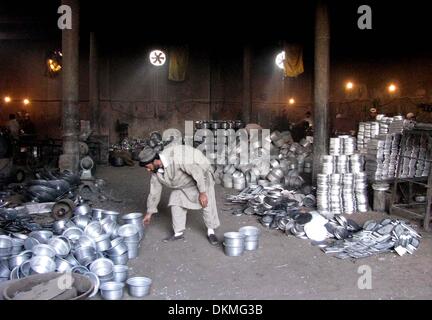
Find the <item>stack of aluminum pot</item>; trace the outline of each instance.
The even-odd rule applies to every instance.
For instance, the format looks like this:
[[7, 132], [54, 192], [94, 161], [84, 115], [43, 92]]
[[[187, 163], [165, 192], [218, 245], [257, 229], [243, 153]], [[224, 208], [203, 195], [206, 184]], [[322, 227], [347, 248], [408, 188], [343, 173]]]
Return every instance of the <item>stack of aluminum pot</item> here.
[[[293, 142], [290, 132], [288, 131], [281, 132], [277, 131], [273, 131], [269, 136], [263, 138], [266, 142], [270, 144], [270, 151], [263, 147], [263, 141], [261, 135], [258, 140], [257, 137], [248, 136], [247, 144], [242, 146], [239, 142], [234, 146], [225, 145], [225, 148], [217, 147], [224, 152], [228, 163], [224, 165], [220, 165], [216, 163], [215, 174], [215, 179], [216, 183], [220, 183], [226, 188], [233, 188], [237, 190], [242, 190], [247, 186], [257, 184], [263, 186], [267, 186], [280, 184], [290, 189], [300, 188], [305, 183], [300, 174], [303, 172], [307, 173], [311, 173], [312, 163], [310, 155], [312, 152], [312, 145], [309, 140], [304, 139], [298, 143]], [[245, 164], [240, 163], [241, 154], [249, 154], [266, 155], [270, 162], [267, 166], [261, 159], [252, 159]], [[211, 155], [205, 154], [211, 158]]]
[[320, 212], [325, 215], [330, 212], [336, 215], [344, 213], [351, 214], [355, 212], [367, 212], [366, 180], [366, 176], [363, 170], [364, 163], [363, 158], [360, 154], [355, 154], [356, 144], [355, 138], [348, 136], [338, 136], [340, 137], [330, 139], [330, 155], [324, 155], [321, 159], [321, 173], [317, 175], [317, 207]]

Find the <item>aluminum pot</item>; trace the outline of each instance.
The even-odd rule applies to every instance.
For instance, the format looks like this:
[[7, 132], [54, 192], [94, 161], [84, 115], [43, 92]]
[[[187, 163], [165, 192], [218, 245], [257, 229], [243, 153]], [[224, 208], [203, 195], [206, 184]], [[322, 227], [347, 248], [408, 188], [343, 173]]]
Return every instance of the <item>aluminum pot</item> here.
[[124, 265], [114, 265], [113, 270], [113, 281], [118, 282], [124, 282], [127, 280], [128, 274], [128, 266]]
[[124, 284], [118, 282], [110, 281], [108, 282], [102, 283], [100, 286], [100, 290], [102, 298], [106, 300], [119, 300], [123, 298], [124, 286]]
[[83, 232], [80, 228], [76, 227], [70, 227], [64, 231], [62, 235], [72, 242], [73, 243], [77, 242], [83, 233]]
[[113, 270], [114, 264], [110, 259], [104, 258], [99, 258], [91, 263], [89, 269], [92, 272], [96, 274], [99, 278], [101, 282], [104, 282], [112, 280], [113, 276]]
[[103, 231], [107, 234], [113, 239], [117, 237], [117, 235], [119, 227], [116, 222], [115, 222], [110, 219], [109, 219], [103, 224], [102, 225]]
[[115, 211], [103, 211], [103, 218], [106, 219], [104, 218], [109, 218], [111, 221], [116, 222], [117, 222], [118, 217], [120, 213]]
[[73, 212], [75, 216], [84, 215], [84, 216], [89, 215], [93, 212], [92, 211], [91, 207], [87, 204], [80, 204], [75, 208]]
[[224, 233], [224, 241], [225, 245], [229, 246], [242, 247], [244, 246], [245, 235], [238, 232], [226, 232], [228, 233]]
[[16, 267], [12, 269], [10, 273], [9, 280], [14, 280], [19, 279], [19, 266], [16, 266]]
[[91, 247], [95, 249], [97, 249], [96, 244], [96, 242], [89, 236], [85, 234], [84, 234], [79, 238], [77, 248], [82, 247]]
[[67, 219], [61, 219], [63, 220], [58, 220], [53, 223], [53, 230], [54, 234], [59, 235], [61, 235], [67, 227], [66, 225], [69, 220]]
[[124, 224], [131, 224], [142, 225], [143, 217], [143, 213], [137, 212], [133, 212], [135, 213], [129, 213], [125, 215], [122, 216], [122, 221], [123, 219]]
[[54, 260], [51, 257], [47, 256], [34, 256], [29, 260], [30, 262], [30, 273], [32, 274], [36, 273], [38, 274], [42, 274], [46, 273], [53, 272], [56, 270], [56, 264]]
[[108, 249], [107, 254], [111, 256], [119, 256], [125, 253], [127, 253], [128, 249], [128, 248], [122, 237], [118, 237], [111, 241], [111, 247]]
[[224, 251], [227, 256], [241, 256], [243, 253], [245, 249], [244, 246], [227, 246], [224, 242]]
[[9, 265], [6, 263], [2, 263], [4, 262], [0, 263], [0, 278], [9, 278], [10, 274], [10, 272]]
[[16, 255], [23, 251], [24, 245], [24, 240], [16, 238], [12, 238], [12, 246], [11, 255]]
[[118, 230], [118, 236], [123, 237], [126, 243], [127, 242], [138, 242], [140, 239], [139, 230], [137, 226], [133, 224], [124, 224], [126, 225], [122, 225]]
[[152, 281], [150, 278], [144, 277], [131, 277], [133, 278], [129, 278], [126, 282], [128, 286], [128, 290], [129, 294], [133, 297], [139, 297], [137, 298], [143, 297], [149, 294], [151, 289]]
[[98, 238], [100, 236], [105, 233], [104, 232], [102, 226], [98, 221], [93, 221], [86, 226], [84, 230], [84, 233], [94, 239]]
[[49, 240], [53, 235], [53, 232], [46, 230], [37, 230], [39, 231], [34, 231], [29, 234], [30, 237], [34, 238], [39, 241], [39, 243], [43, 244], [47, 244]]
[[245, 235], [244, 248], [245, 250], [249, 250], [249, 251], [258, 249], [259, 244], [259, 240], [260, 230], [257, 228], [253, 226], [246, 226], [239, 229], [239, 233], [243, 234]]
[[31, 258], [21, 264], [19, 268], [18, 276], [19, 278], [23, 278], [29, 276], [31, 272], [30, 263]]
[[10, 257], [8, 260], [9, 269], [11, 270], [19, 266], [26, 261], [31, 259], [32, 255], [32, 252], [28, 250], [24, 251], [21, 252], [21, 253]]
[[24, 234], [18, 233], [12, 233], [12, 237], [18, 239], [20, 239], [24, 241], [28, 238], [28, 236]]
[[75, 258], [73, 254], [69, 254], [65, 259], [66, 260], [73, 266], [78, 266], [80, 265], [79, 261]]
[[84, 215], [78, 215], [74, 217], [73, 220], [76, 226], [83, 230], [84, 230], [91, 221], [91, 220], [90, 216]]
[[82, 265], [86, 266], [90, 264], [94, 261], [95, 261], [97, 256], [96, 253], [96, 249], [92, 247], [80, 247], [75, 250], [74, 255], [78, 262]]
[[56, 253], [55, 249], [50, 245], [46, 244], [38, 244], [32, 248], [32, 252], [34, 256], [45, 256], [50, 258], [54, 258], [56, 254]]
[[139, 253], [139, 242], [126, 242], [126, 244], [128, 248], [127, 255], [128, 253], [128, 259], [133, 259], [137, 257]]
[[116, 256], [109, 256], [110, 260], [116, 265], [126, 265], [128, 262], [129, 261], [128, 254], [126, 251], [124, 254]]
[[95, 220], [102, 220], [103, 218], [103, 212], [106, 210], [102, 209], [97, 209], [93, 208], [92, 211], [92, 218]]
[[71, 271], [73, 266], [66, 260], [58, 257], [55, 259], [56, 267], [56, 271], [59, 272], [64, 272]]
[[108, 234], [103, 234], [96, 238], [95, 237], [95, 241], [97, 250], [101, 252], [106, 251], [111, 247], [110, 235]]
[[50, 240], [48, 244], [55, 250], [57, 256], [63, 258], [67, 256], [68, 256], [71, 250], [71, 246], [68, 239], [65, 237], [55, 237], [51, 239]]

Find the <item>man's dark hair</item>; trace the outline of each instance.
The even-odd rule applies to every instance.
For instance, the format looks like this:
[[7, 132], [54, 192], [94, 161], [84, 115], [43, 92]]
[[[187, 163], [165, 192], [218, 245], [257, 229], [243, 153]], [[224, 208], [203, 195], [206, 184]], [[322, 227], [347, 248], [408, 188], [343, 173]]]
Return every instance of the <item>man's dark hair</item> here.
[[16, 115], [14, 114], [9, 114], [9, 120], [11, 120], [16, 119]]

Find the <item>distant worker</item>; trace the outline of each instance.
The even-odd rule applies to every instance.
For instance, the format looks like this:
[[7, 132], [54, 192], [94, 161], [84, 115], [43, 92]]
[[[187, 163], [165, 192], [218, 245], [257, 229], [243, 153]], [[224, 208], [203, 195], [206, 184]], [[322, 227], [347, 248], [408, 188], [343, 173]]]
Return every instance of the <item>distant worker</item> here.
[[28, 113], [26, 113], [23, 120], [22, 130], [24, 131], [24, 134], [30, 135], [34, 135], [36, 132], [35, 126], [31, 119], [30, 118], [30, 114]]
[[308, 122], [310, 127], [313, 127], [313, 122], [312, 115], [310, 111], [307, 111], [305, 115], [305, 118], [302, 120]]
[[376, 119], [377, 113], [377, 109], [375, 108], [371, 108], [369, 111], [369, 117], [368, 121], [375, 121]]
[[20, 128], [20, 126], [16, 118], [16, 115], [14, 114], [9, 114], [9, 120], [6, 125], [6, 126], [10, 133], [12, 138], [16, 140], [19, 138]]
[[411, 112], [407, 114], [406, 117], [407, 120], [416, 121], [416, 117], [414, 113]]

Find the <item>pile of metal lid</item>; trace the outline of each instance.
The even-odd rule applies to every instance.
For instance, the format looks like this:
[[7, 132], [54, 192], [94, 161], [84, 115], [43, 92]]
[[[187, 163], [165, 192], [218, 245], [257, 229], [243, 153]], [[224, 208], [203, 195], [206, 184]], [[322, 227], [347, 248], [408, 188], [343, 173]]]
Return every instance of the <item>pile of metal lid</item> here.
[[260, 223], [267, 228], [278, 230], [301, 239], [308, 239], [312, 240], [311, 244], [319, 247], [326, 253], [342, 259], [349, 258], [356, 259], [394, 250], [400, 255], [407, 253], [412, 254], [419, 246], [421, 235], [416, 232], [413, 227], [403, 220], [396, 220], [384, 219], [378, 222], [372, 220], [368, 221], [361, 227], [353, 220], [340, 215], [329, 215], [326, 219], [321, 212], [310, 210], [315, 204], [313, 194], [304, 195], [298, 192], [285, 190], [281, 187], [264, 187], [256, 185], [246, 188], [237, 195], [228, 195], [226, 199], [234, 203], [245, 204], [243, 208], [231, 212], [238, 216], [243, 214], [250, 215], [258, 215]]
[[366, 191], [367, 187], [366, 180], [366, 175], [363, 170], [364, 162], [363, 157], [359, 154], [354, 154], [355, 146], [355, 138], [347, 136], [341, 136], [339, 137], [330, 139], [330, 155], [324, 155], [321, 159], [321, 173], [317, 175], [317, 207], [320, 212], [330, 212], [333, 214], [339, 214], [344, 213], [351, 214], [355, 212], [367, 212], [367, 198]]
[[370, 122], [360, 122], [357, 137], [357, 145], [358, 149], [361, 153], [365, 153], [367, 148], [368, 142], [379, 134], [379, 123], [377, 122], [374, 121]]
[[422, 135], [417, 136], [409, 136], [406, 143], [406, 147], [403, 155], [405, 156], [403, 159], [401, 170], [401, 178], [424, 177], [429, 176], [431, 155], [430, 149], [432, 146], [428, 144], [428, 138]]
[[84, 203], [80, 203], [74, 210], [72, 219], [67, 218], [55, 221], [52, 231], [48, 230], [33, 231], [27, 235], [23, 233], [12, 233], [0, 235], [0, 281], [24, 278], [32, 274], [40, 274], [52, 272], [68, 272], [79, 273], [89, 277], [96, 287], [91, 297], [98, 293], [99, 287], [108, 282], [124, 282], [126, 278], [128, 260], [137, 257], [140, 243], [144, 236], [144, 227], [142, 223], [143, 213], [132, 213], [122, 216], [122, 225], [119, 224], [119, 212], [92, 208]]
[[[243, 146], [239, 143], [238, 145], [232, 146], [227, 145], [221, 152], [226, 152], [228, 164], [224, 165], [216, 165], [215, 173], [216, 183], [222, 183], [225, 188], [233, 188], [237, 190], [243, 190], [245, 186], [257, 184], [263, 186], [268, 186], [280, 184], [290, 189], [296, 189], [302, 187], [305, 182], [301, 175], [301, 172], [310, 173], [312, 169], [312, 161], [310, 157], [312, 150], [312, 145], [308, 140], [304, 139], [298, 143], [293, 142], [291, 135], [289, 131], [280, 132], [275, 130], [267, 137], [263, 137], [264, 141], [269, 144], [270, 150], [262, 145], [263, 141], [253, 137], [247, 137], [249, 140]], [[248, 154], [249, 150], [244, 149], [251, 147], [250, 154], [265, 156], [264, 158], [255, 158], [251, 157], [246, 163], [241, 163], [240, 159], [242, 154]], [[269, 164], [262, 159], [269, 159]], [[212, 156], [206, 153], [207, 157]]]
[[411, 254], [419, 247], [421, 235], [417, 232], [407, 222], [400, 220], [383, 219], [379, 222], [371, 220], [366, 222], [361, 230], [350, 234], [341, 230], [338, 240], [321, 248], [326, 254], [334, 254], [335, 257], [342, 259], [350, 258], [354, 259], [367, 257], [378, 254], [394, 251], [402, 256], [407, 253]]
[[[407, 120], [400, 116], [388, 117], [382, 114], [376, 116], [376, 121], [368, 122], [361, 122], [359, 125], [357, 140], [358, 151], [366, 156], [366, 171], [370, 180], [375, 181], [379, 181], [391, 179], [395, 177], [401, 138], [402, 131], [412, 129], [415, 125], [414, 121]], [[404, 177], [414, 177], [416, 169], [415, 161], [411, 161], [407, 160], [405, 167]], [[418, 174], [423, 170], [422, 163], [420, 163]], [[410, 150], [416, 152], [415, 147]]]
[[392, 135], [380, 135], [372, 139], [368, 142], [366, 158], [366, 171], [370, 180], [375, 181], [390, 179], [394, 177], [396, 170], [400, 145], [401, 135], [399, 134]]
[[[290, 191], [283, 188], [282, 185], [276, 185], [265, 187], [258, 185], [251, 185], [236, 195], [227, 195], [227, 200], [233, 203], [237, 203], [246, 205], [238, 212], [237, 210], [233, 210], [233, 214], [238, 215], [244, 214], [247, 215], [258, 215], [261, 223], [267, 227], [277, 229], [280, 218], [287, 216], [289, 212], [298, 211], [301, 206], [311, 208], [316, 206], [315, 196], [311, 193], [306, 195], [298, 191]], [[310, 187], [308, 191], [312, 192]], [[308, 188], [304, 188], [305, 192]]]

